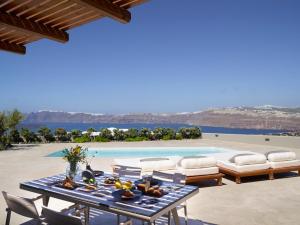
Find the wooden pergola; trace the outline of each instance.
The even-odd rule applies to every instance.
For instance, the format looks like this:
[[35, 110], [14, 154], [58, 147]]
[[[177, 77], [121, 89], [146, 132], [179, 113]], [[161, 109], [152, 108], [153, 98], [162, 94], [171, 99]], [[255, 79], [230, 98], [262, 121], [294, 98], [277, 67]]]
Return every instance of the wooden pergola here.
[[148, 0], [0, 0], [0, 50], [8, 51], [20, 54], [26, 54], [26, 49], [25, 45], [43, 38], [46, 38], [63, 43], [67, 42], [69, 39], [69, 35], [66, 31], [73, 28], [98, 19], [109, 17], [122, 23], [128, 23], [131, 19], [131, 13], [127, 10]]

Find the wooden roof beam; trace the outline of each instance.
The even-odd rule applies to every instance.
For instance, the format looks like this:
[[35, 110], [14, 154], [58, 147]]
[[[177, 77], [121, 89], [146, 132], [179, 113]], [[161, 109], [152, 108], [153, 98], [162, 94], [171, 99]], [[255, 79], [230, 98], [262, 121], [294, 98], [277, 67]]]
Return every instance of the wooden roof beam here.
[[26, 53], [26, 47], [22, 45], [20, 45], [9, 43], [5, 41], [0, 41], [0, 50], [8, 51], [11, 52], [23, 55], [27, 54]]
[[122, 23], [126, 23], [130, 22], [131, 18], [131, 13], [127, 10], [120, 7], [112, 3], [107, 0], [71, 0], [74, 2], [85, 7], [96, 11], [104, 15], [112, 18]]
[[16, 30], [18, 30], [21, 32], [31, 35], [37, 35], [41, 37], [43, 37], [56, 41], [64, 43], [68, 41], [69, 40], [69, 36], [67, 32], [52, 28], [48, 26], [39, 23], [24, 19], [8, 14], [4, 12], [0, 11], [0, 24], [7, 26], [9, 26]]

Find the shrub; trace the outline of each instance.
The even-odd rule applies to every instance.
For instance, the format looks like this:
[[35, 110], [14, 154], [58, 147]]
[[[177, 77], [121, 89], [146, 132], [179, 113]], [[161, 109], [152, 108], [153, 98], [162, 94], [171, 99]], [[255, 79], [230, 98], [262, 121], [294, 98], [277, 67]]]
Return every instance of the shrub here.
[[126, 133], [126, 139], [129, 138], [135, 138], [139, 136], [139, 134], [138, 130], [134, 128], [130, 128]]
[[63, 141], [61, 142], [69, 141], [70, 139], [68, 135], [66, 130], [63, 128], [57, 128], [55, 131], [55, 135], [58, 141]]
[[175, 139], [178, 140], [182, 140], [183, 138], [181, 134], [180, 133], [176, 133]]
[[9, 134], [9, 139], [11, 143], [18, 143], [22, 141], [21, 136], [20, 138], [20, 134], [18, 130], [11, 130]]
[[179, 132], [185, 140], [186, 139], [192, 139], [201, 138], [202, 136], [202, 134], [200, 128], [196, 127], [193, 127], [189, 128], [181, 128], [179, 131]]
[[170, 128], [166, 128], [168, 129], [165, 129], [164, 133], [165, 131], [165, 133], [162, 139], [165, 140], [172, 140], [176, 139], [176, 134], [174, 130]]
[[71, 129], [71, 139], [74, 141], [75, 138], [81, 137], [82, 133], [81, 131], [77, 129], [73, 129], [72, 131]]
[[55, 140], [55, 139], [50, 129], [46, 127], [43, 127], [39, 129], [38, 132], [39, 135], [44, 138], [44, 142], [51, 142]]
[[126, 137], [126, 133], [122, 130], [116, 129], [114, 129], [114, 134], [113, 139], [117, 141], [124, 141]]
[[18, 135], [17, 126], [21, 121], [23, 119], [23, 115], [17, 110], [13, 110], [12, 112], [0, 112], [0, 149], [2, 149], [3, 150], [8, 148], [11, 147], [11, 142], [12, 140], [17, 142], [19, 138], [17, 137]]
[[151, 138], [152, 134], [151, 136], [151, 131], [147, 128], [143, 128], [139, 131], [139, 135], [140, 137], [149, 138], [147, 139]]
[[126, 138], [125, 141], [130, 142], [146, 141], [150, 140], [149, 139], [144, 137], [136, 137], [134, 138]]
[[87, 135], [83, 135], [83, 136], [75, 138], [74, 137], [74, 142], [77, 143], [81, 143], [90, 142], [91, 140], [89, 136]]
[[97, 131], [93, 128], [88, 128], [87, 131], [90, 135], [92, 132], [96, 132]]
[[94, 138], [94, 141], [99, 142], [110, 142], [111, 140], [107, 138], [99, 136], [98, 136]]
[[158, 140], [162, 139], [165, 134], [166, 136], [165, 128], [155, 128], [153, 131], [152, 136], [153, 140]]
[[40, 140], [37, 135], [33, 132], [32, 133], [29, 129], [25, 128], [21, 128], [20, 135], [24, 142], [27, 143], [37, 142], [40, 141]]
[[103, 138], [105, 138], [111, 140], [113, 139], [112, 132], [109, 130], [105, 128], [100, 130], [100, 135], [99, 136]]

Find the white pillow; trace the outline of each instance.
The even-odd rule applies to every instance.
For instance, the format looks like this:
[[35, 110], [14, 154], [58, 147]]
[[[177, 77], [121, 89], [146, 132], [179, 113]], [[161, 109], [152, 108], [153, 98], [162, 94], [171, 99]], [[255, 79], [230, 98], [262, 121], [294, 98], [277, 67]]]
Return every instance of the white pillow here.
[[266, 163], [267, 160], [265, 155], [261, 154], [254, 154], [252, 155], [246, 155], [236, 156], [234, 159], [234, 163], [239, 166], [248, 165], [258, 164], [262, 164]]
[[216, 163], [216, 159], [212, 157], [196, 156], [194, 157], [183, 157], [178, 163], [178, 167], [180, 167], [186, 169], [195, 169], [204, 168], [215, 167], [217, 162]]
[[296, 158], [296, 153], [294, 152], [285, 152], [281, 151], [283, 152], [271, 152], [267, 154], [268, 160], [272, 162], [277, 162], [288, 161], [295, 160]]
[[166, 159], [168, 160], [151, 160], [141, 161], [140, 163], [140, 167], [141, 167], [143, 172], [147, 172], [155, 170], [160, 171], [171, 170], [175, 170], [176, 168], [176, 162], [172, 161], [174, 160]]

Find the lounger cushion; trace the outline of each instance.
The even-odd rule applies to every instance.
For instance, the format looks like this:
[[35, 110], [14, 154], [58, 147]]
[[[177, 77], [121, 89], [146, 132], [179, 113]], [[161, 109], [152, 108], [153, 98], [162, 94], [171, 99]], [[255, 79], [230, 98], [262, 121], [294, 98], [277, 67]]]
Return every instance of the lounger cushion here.
[[215, 174], [219, 173], [219, 168], [217, 167], [202, 168], [198, 169], [187, 169], [180, 167], [177, 168], [177, 169], [179, 173], [181, 173], [187, 176], [195, 176], [206, 175]]
[[232, 170], [238, 172], [246, 172], [260, 170], [266, 169], [270, 168], [270, 166], [269, 162], [268, 162], [261, 164], [245, 165], [239, 166], [241, 165], [237, 165], [234, 163], [232, 163], [228, 161], [222, 161], [218, 160], [217, 163], [218, 166], [221, 167]]
[[242, 155], [237, 155], [233, 157], [230, 161], [232, 163], [234, 163], [239, 166], [248, 165], [262, 164], [266, 163], [267, 160], [265, 155], [261, 154], [247, 154], [244, 155], [240, 154]]
[[215, 167], [216, 165], [216, 159], [212, 157], [194, 156], [195, 157], [190, 156], [192, 157], [184, 157], [177, 163], [178, 167], [181, 167], [185, 169], [195, 169], [204, 168]]
[[142, 160], [140, 163], [140, 167], [141, 167], [143, 172], [151, 171], [155, 170], [159, 171], [174, 170], [176, 169], [176, 163], [174, 160], [166, 159], [163, 160], [161, 159], [156, 160], [156, 159], [151, 160], [153, 161], [149, 160], [145, 160], [147, 161]]
[[274, 152], [276, 151], [267, 153], [267, 157], [270, 162], [278, 162], [287, 161], [296, 160], [296, 156], [295, 152], [286, 151]]
[[300, 166], [300, 160], [288, 160], [290, 161], [274, 162], [270, 162], [271, 169], [272, 168], [276, 169], [278, 168], [282, 168], [296, 166]]

